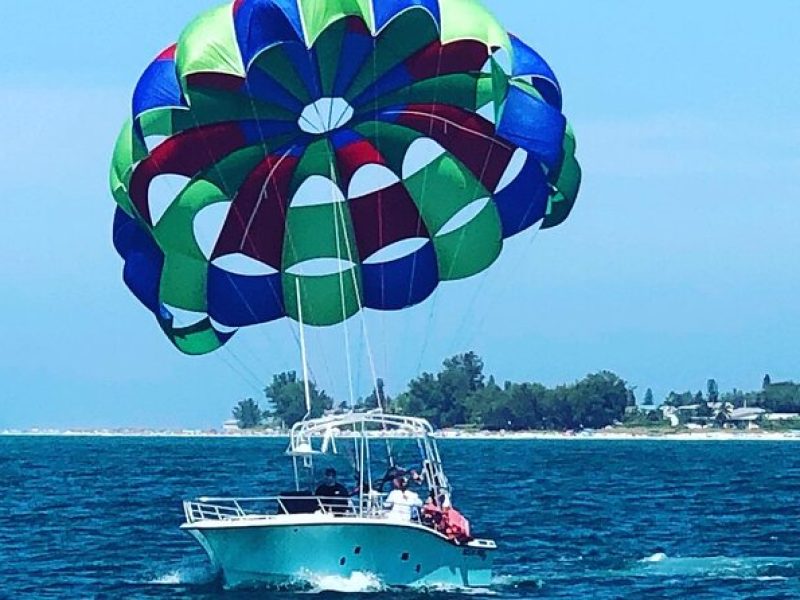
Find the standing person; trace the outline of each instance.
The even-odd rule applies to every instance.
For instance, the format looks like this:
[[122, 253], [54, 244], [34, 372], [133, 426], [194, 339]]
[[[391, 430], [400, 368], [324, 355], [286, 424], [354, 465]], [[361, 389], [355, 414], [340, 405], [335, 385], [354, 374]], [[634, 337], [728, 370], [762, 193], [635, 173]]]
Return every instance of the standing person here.
[[384, 505], [389, 511], [388, 517], [399, 520], [410, 521], [415, 514], [423, 505], [422, 501], [417, 493], [407, 489], [407, 483], [405, 479], [399, 477], [394, 480], [394, 489], [387, 497]]
[[316, 489], [315, 494], [322, 502], [327, 509], [331, 509], [335, 513], [345, 512], [349, 502], [348, 500], [350, 495], [346, 487], [337, 481], [337, 472], [333, 467], [325, 468], [324, 479]]

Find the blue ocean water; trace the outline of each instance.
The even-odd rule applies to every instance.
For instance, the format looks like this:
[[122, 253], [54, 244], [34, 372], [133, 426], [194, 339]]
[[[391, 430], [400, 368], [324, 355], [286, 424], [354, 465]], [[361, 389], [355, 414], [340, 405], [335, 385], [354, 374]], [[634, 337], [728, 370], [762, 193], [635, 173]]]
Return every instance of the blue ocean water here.
[[[403, 592], [405, 598], [454, 598], [460, 596], [502, 598], [709, 598], [800, 598], [800, 444], [759, 442], [453, 441], [441, 442], [445, 464], [454, 485], [456, 503], [471, 519], [476, 533], [495, 538], [499, 544], [495, 585], [485, 590], [435, 590]], [[289, 464], [281, 455], [285, 441], [261, 439], [0, 438], [0, 598], [242, 599], [295, 597], [302, 592], [333, 598], [349, 597], [353, 591], [374, 586], [342, 581], [328, 590], [322, 583], [303, 591], [224, 591], [198, 545], [178, 529], [182, 516], [180, 499], [202, 495], [270, 495], [288, 484]], [[396, 590], [381, 590], [362, 597], [397, 598]]]

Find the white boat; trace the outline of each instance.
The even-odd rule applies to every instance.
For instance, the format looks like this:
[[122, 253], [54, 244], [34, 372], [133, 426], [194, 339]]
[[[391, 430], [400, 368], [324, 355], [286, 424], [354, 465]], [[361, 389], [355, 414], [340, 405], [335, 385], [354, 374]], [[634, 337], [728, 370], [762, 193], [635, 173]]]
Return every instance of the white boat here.
[[[203, 498], [184, 502], [185, 522], [181, 527], [199, 541], [228, 587], [296, 585], [312, 578], [370, 576], [387, 586], [490, 586], [495, 541], [471, 537], [469, 524], [452, 506], [451, 491], [430, 424], [423, 419], [385, 414], [381, 411], [352, 413], [302, 421], [293, 427], [287, 453], [293, 462], [295, 489], [269, 498]], [[421, 456], [418, 477], [422, 497], [430, 498], [425, 507], [411, 510], [410, 514], [388, 509], [382, 484], [400, 472], [394, 461], [391, 440], [399, 437], [417, 445]], [[319, 464], [343, 459], [336, 446], [351, 445], [350, 459], [359, 485], [352, 496], [331, 498], [315, 496], [304, 482], [317, 480]], [[395, 471], [373, 480], [373, 468], [383, 468], [385, 463]]]

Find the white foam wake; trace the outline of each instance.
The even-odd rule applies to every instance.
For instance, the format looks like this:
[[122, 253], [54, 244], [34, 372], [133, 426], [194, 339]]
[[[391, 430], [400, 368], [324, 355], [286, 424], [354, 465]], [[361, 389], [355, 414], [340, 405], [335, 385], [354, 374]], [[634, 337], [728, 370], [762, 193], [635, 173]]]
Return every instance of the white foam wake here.
[[151, 585], [178, 586], [181, 585], [200, 585], [210, 583], [215, 579], [215, 574], [209, 568], [197, 567], [183, 567], [174, 569], [166, 573], [155, 577], [147, 583]]
[[650, 556], [641, 560], [640, 562], [645, 563], [656, 563], [663, 562], [669, 558], [665, 553], [661, 552], [657, 552]]
[[302, 579], [308, 583], [311, 587], [310, 593], [334, 592], [341, 593], [372, 593], [384, 591], [386, 587], [380, 579], [375, 575], [370, 573], [355, 571], [348, 577], [333, 575], [320, 575], [309, 573], [303, 575]]

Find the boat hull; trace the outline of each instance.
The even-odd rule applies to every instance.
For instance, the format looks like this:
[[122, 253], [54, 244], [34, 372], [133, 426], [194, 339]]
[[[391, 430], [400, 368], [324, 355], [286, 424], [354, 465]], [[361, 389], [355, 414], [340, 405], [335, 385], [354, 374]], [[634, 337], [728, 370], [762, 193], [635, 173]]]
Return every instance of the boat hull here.
[[356, 574], [370, 574], [389, 586], [442, 586], [485, 587], [491, 584], [494, 543], [480, 541], [465, 545], [456, 545], [437, 533], [417, 524], [342, 518], [321, 517], [285, 522], [274, 522], [224, 524], [219, 522], [197, 523], [184, 526], [203, 546], [215, 567], [220, 570], [228, 587], [256, 585], [292, 585], [315, 578], [332, 577], [351, 578]]

